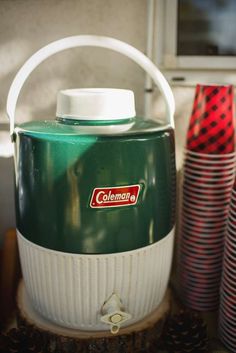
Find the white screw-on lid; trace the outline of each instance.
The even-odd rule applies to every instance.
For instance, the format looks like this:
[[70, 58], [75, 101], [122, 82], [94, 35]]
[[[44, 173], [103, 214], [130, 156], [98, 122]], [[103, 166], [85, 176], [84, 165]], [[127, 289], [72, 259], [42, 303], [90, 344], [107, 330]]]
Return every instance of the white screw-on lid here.
[[114, 120], [125, 119], [133, 117], [136, 115], [135, 108], [134, 94], [131, 90], [103, 88], [88, 88], [84, 89], [70, 89], [59, 91], [57, 98], [57, 109], [56, 116], [62, 118], [85, 120]]

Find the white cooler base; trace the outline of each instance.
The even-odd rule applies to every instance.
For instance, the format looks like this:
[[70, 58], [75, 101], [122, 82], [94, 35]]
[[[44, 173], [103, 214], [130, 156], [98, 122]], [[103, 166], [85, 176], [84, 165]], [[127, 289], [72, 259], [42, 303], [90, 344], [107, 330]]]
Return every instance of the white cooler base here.
[[167, 287], [171, 268], [173, 248], [174, 228], [167, 236], [155, 244], [137, 250], [120, 253], [97, 255], [85, 255], [65, 253], [47, 249], [30, 242], [17, 231], [18, 242], [23, 276], [28, 294], [34, 307], [41, 315], [54, 322], [65, 327], [89, 331], [110, 330], [109, 326], [101, 322], [101, 309], [105, 301], [114, 293], [119, 296], [126, 311], [132, 315], [131, 319], [124, 323], [125, 327], [142, 319], [153, 311], [159, 305], [163, 298]]

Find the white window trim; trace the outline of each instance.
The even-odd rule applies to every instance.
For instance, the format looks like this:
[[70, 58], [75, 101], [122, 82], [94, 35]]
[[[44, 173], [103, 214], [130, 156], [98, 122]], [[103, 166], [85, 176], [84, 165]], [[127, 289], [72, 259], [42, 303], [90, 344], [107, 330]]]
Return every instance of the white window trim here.
[[220, 57], [212, 56], [176, 56], [177, 48], [177, 0], [156, 0], [155, 33], [154, 32], [155, 61], [157, 65], [163, 72], [170, 83], [181, 85], [194, 85], [198, 82], [213, 83], [211, 82], [236, 84], [236, 57], [229, 57], [225, 56]]

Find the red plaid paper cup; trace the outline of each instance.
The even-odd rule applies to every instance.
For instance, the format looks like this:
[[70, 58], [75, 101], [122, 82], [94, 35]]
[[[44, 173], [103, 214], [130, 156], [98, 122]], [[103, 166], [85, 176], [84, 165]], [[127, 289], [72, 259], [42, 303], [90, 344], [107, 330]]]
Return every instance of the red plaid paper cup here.
[[187, 150], [193, 152], [212, 155], [229, 155], [235, 151], [235, 133], [234, 110], [233, 85], [202, 85], [198, 84], [196, 87], [194, 102], [187, 135]]

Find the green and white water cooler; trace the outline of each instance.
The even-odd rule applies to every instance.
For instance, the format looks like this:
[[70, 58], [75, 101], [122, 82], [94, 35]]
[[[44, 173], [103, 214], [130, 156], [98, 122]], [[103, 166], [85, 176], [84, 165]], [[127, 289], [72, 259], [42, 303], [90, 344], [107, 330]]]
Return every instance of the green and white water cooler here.
[[[10, 120], [12, 138], [15, 145], [15, 168], [17, 232], [23, 276], [28, 295], [34, 307], [42, 316], [62, 326], [84, 330], [111, 330], [114, 334], [122, 326], [129, 325], [142, 319], [156, 309], [165, 294], [171, 269], [175, 215], [175, 156], [173, 118], [174, 103], [171, 91], [163, 76], [151, 61], [139, 51], [127, 44], [111, 38], [92, 36], [75, 36], [56, 41], [41, 49], [26, 62], [13, 81], [8, 97], [7, 110]], [[72, 89], [60, 91], [57, 98], [57, 112], [55, 120], [32, 121], [14, 127], [14, 118], [17, 99], [24, 82], [35, 67], [52, 54], [78, 46], [94, 46], [112, 49], [130, 57], [149, 73], [162, 92], [166, 103], [166, 122], [147, 120], [136, 117], [133, 91], [120, 89]]]

